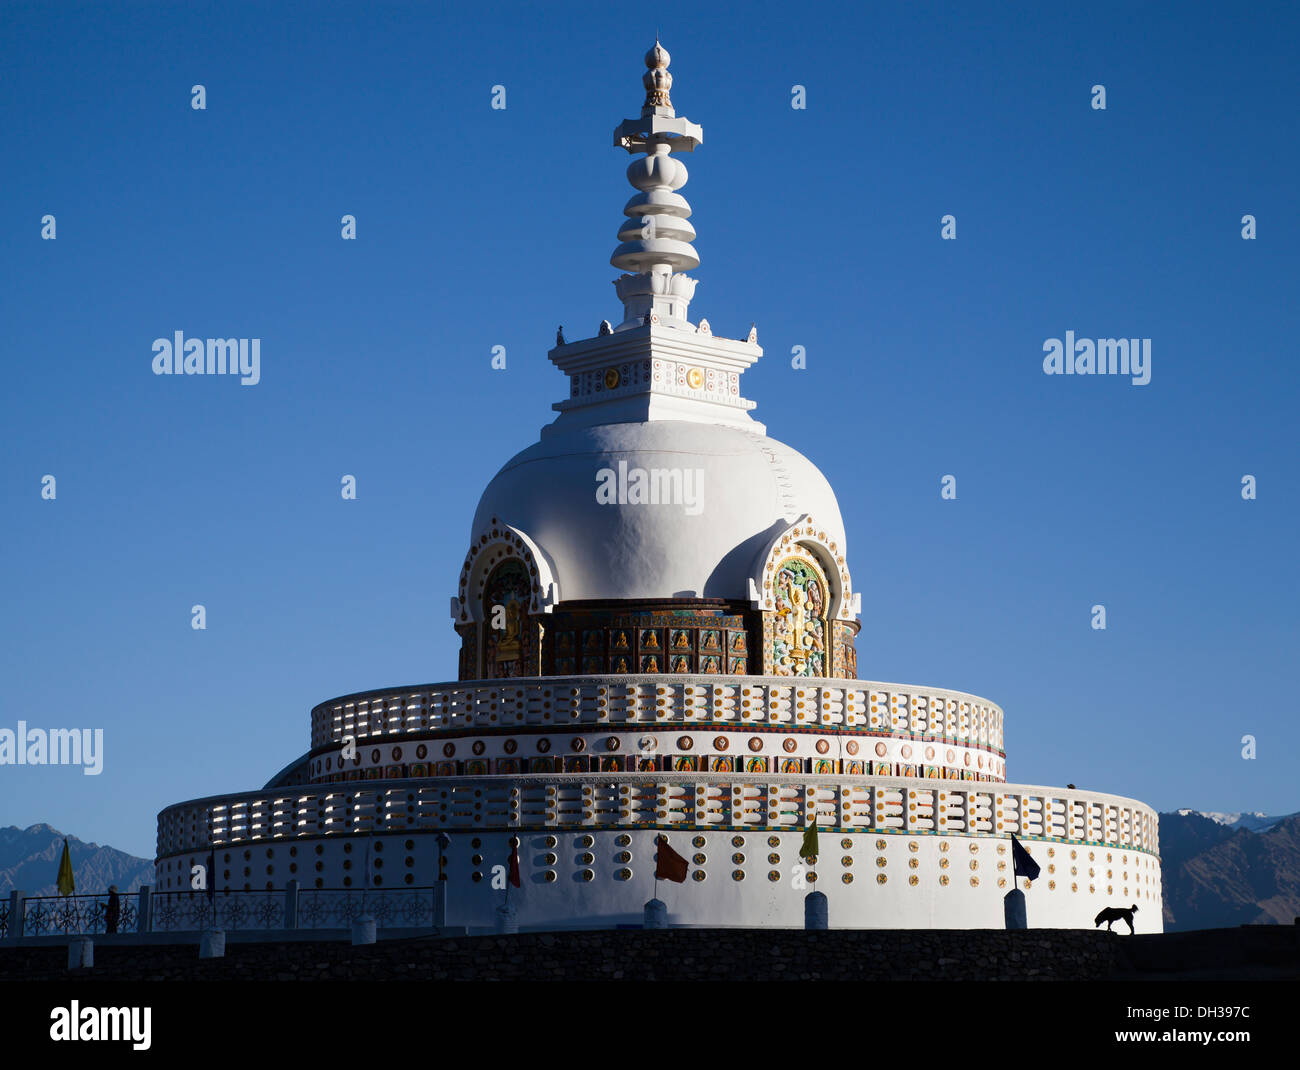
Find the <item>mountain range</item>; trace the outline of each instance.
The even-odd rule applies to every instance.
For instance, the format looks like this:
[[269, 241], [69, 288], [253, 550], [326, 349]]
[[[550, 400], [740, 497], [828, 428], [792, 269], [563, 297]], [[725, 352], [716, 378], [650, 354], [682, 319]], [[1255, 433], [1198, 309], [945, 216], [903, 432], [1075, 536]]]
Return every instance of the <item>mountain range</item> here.
[[[1159, 815], [1165, 931], [1229, 927], [1245, 924], [1291, 924], [1300, 914], [1300, 813], [1276, 817], [1259, 813], [1215, 813], [1184, 809]], [[55, 882], [65, 834], [43, 823], [24, 829], [0, 827], [0, 896], [18, 887], [30, 895], [57, 895]], [[153, 861], [67, 835], [78, 894], [99, 894], [115, 883], [121, 892], [132, 892], [153, 880]]]
[[1228, 927], [1244, 924], [1292, 924], [1300, 914], [1300, 813], [1277, 817], [1258, 813], [1223, 814], [1182, 810], [1158, 815], [1166, 931]]
[[[0, 895], [6, 896], [16, 887], [30, 896], [57, 895], [56, 880], [65, 834], [45, 824], [36, 824], [24, 829], [0, 826]], [[77, 894], [102, 894], [113, 884], [123, 893], [137, 891], [142, 884], [155, 882], [153, 862], [109, 847], [82, 841], [68, 834], [69, 852], [73, 867]]]

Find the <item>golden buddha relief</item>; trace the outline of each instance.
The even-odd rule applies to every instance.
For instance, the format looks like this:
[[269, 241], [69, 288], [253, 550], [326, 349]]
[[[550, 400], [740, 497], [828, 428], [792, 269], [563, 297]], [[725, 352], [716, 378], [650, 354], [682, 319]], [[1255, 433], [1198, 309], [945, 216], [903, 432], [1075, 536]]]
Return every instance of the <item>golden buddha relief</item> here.
[[812, 560], [801, 556], [784, 558], [776, 569], [775, 592], [776, 607], [773, 620], [771, 657], [772, 669], [775, 675], [824, 677], [830, 676], [828, 602], [826, 581], [820, 569]]
[[531, 585], [526, 568], [521, 561], [511, 559], [501, 563], [492, 573], [485, 585], [484, 598], [484, 677], [503, 678], [528, 674], [535, 670], [529, 667], [535, 656], [536, 638], [530, 630], [528, 608], [531, 596]]

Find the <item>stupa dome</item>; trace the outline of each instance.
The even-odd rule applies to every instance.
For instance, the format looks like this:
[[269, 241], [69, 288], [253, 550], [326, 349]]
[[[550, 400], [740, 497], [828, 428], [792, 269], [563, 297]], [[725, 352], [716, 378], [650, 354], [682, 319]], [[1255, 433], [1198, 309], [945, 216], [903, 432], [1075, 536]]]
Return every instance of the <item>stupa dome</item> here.
[[[475, 534], [501, 522], [527, 535], [548, 561], [561, 601], [688, 597], [748, 600], [750, 578], [761, 579], [762, 559], [773, 541], [792, 523], [807, 514], [839, 553], [844, 554], [845, 536], [839, 508], [830, 485], [816, 466], [794, 449], [760, 433], [740, 427], [679, 420], [659, 420], [578, 427], [552, 433], [511, 459], [490, 483], [480, 500], [472, 527]], [[635, 504], [635, 470], [646, 472], [647, 487], [675, 501]], [[624, 504], [608, 500], [611, 491], [624, 490]]]

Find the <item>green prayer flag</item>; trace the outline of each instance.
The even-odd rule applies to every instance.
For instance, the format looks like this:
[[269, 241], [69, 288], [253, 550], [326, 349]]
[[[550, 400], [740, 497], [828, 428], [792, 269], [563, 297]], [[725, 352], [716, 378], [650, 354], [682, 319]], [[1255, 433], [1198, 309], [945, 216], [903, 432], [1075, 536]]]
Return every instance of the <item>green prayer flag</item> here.
[[809, 859], [815, 857], [819, 854], [818, 841], [817, 817], [814, 813], [813, 823], [805, 832], [799, 854], [800, 858]]

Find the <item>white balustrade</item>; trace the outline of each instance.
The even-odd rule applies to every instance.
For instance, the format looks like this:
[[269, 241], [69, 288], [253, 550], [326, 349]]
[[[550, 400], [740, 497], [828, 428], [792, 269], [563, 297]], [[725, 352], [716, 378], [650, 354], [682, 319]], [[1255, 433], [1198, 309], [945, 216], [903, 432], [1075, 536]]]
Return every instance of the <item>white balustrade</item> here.
[[939, 689], [870, 682], [739, 676], [583, 677], [442, 684], [414, 690], [398, 689], [345, 696], [319, 705], [312, 710], [312, 747], [321, 747], [351, 737], [357, 741], [381, 741], [409, 734], [492, 727], [586, 724], [630, 725], [647, 723], [783, 725], [896, 732], [980, 746], [999, 751], [1003, 749], [1003, 713], [997, 706], [975, 696]]

